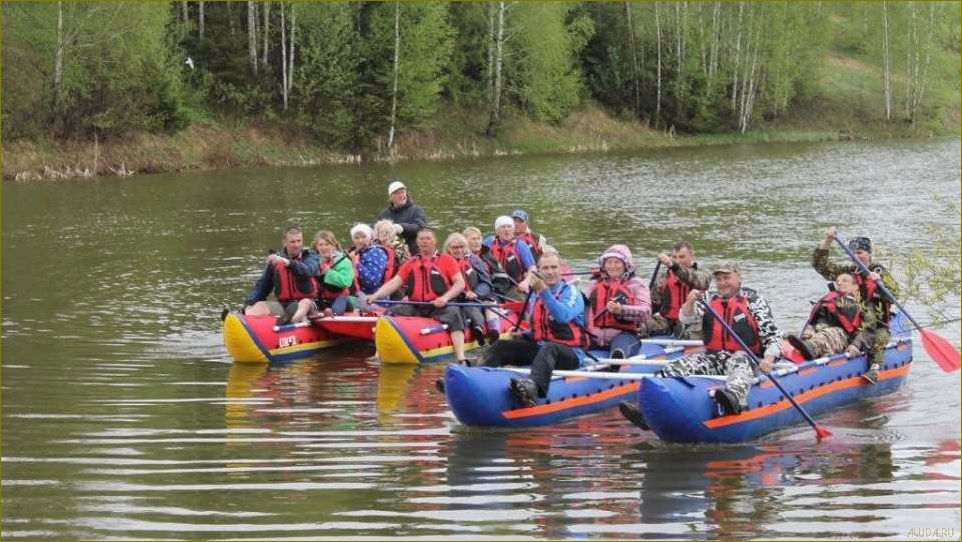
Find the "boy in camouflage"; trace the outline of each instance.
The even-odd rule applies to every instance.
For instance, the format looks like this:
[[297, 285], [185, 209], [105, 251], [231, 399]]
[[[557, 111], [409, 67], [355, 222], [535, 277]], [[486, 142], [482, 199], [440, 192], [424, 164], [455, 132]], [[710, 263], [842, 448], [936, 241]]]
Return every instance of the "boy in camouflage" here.
[[861, 328], [862, 303], [854, 277], [849, 272], [837, 275], [835, 282], [835, 290], [825, 295], [815, 306], [800, 337], [788, 333], [784, 338], [808, 360], [839, 353], [844, 351], [851, 355], [856, 355], [863, 349], [868, 350], [874, 340], [874, 333]]
[[880, 280], [893, 295], [898, 295], [898, 285], [889, 271], [882, 265], [872, 261], [872, 241], [866, 237], [852, 238], [849, 242], [849, 247], [855, 255], [870, 271], [866, 276], [855, 263], [840, 264], [829, 260], [829, 250], [836, 237], [837, 230], [834, 226], [827, 229], [825, 237], [813, 252], [812, 267], [827, 280], [831, 280], [838, 275], [844, 273], [850, 274], [855, 278], [862, 301], [862, 330], [867, 333], [865, 340], [870, 340], [868, 351], [869, 359], [869, 369], [863, 377], [873, 383], [877, 382], [879, 369], [884, 358], [885, 348], [890, 338], [889, 326], [891, 303], [875, 284]]

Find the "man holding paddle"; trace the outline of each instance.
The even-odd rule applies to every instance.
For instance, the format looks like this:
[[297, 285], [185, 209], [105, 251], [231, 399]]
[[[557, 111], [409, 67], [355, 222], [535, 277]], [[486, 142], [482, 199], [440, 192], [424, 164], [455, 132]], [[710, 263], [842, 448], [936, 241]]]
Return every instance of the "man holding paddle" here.
[[652, 310], [652, 318], [643, 324], [640, 331], [640, 336], [649, 336], [665, 333], [673, 335], [678, 339], [700, 339], [700, 329], [682, 326], [678, 320], [678, 313], [691, 290], [707, 290], [710, 280], [709, 274], [698, 267], [691, 244], [683, 239], [674, 245], [671, 257], [665, 253], [657, 254], [658, 267], [665, 267], [665, 274], [653, 279], [651, 292]]
[[[705, 302], [713, 311], [706, 311], [698, 301], [704, 293], [693, 289], [680, 309], [679, 320], [682, 324], [694, 324], [700, 322], [706, 351], [669, 361], [655, 376], [664, 377], [695, 375], [718, 375], [727, 377], [725, 386], [715, 389], [713, 397], [724, 415], [738, 415], [747, 404], [747, 398], [754, 375], [751, 363], [740, 342], [732, 337], [729, 328], [745, 343], [755, 356], [760, 357], [759, 370], [769, 372], [781, 350], [780, 334], [766, 299], [753, 290], [742, 286], [742, 279], [739, 266], [733, 263], [724, 263], [714, 268], [715, 290], [707, 293]], [[622, 414], [635, 425], [647, 430], [640, 409], [627, 401], [619, 405]], [[727, 327], [715, 318], [716, 314], [726, 322]]]
[[412, 304], [399, 303], [392, 305], [387, 314], [405, 316], [418, 316], [432, 318], [447, 326], [450, 335], [455, 357], [458, 362], [465, 362], [464, 341], [464, 323], [459, 307], [447, 305], [465, 289], [465, 280], [456, 261], [448, 254], [438, 252], [435, 232], [430, 227], [422, 227], [417, 234], [418, 254], [402, 264], [397, 274], [377, 290], [362, 301], [362, 305], [368, 305], [397, 291], [402, 285], [406, 286], [407, 298]]
[[856, 263], [842, 264], [829, 261], [829, 250], [837, 235], [837, 229], [833, 226], [828, 229], [824, 238], [813, 252], [812, 267], [827, 280], [832, 280], [840, 274], [847, 273], [854, 276], [864, 306], [862, 312], [863, 316], [862, 331], [874, 335], [867, 341], [871, 346], [869, 352], [869, 369], [863, 377], [873, 384], [877, 382], [879, 369], [884, 359], [886, 346], [890, 338], [889, 324], [891, 317], [891, 302], [877, 287], [879, 279], [893, 295], [898, 295], [898, 285], [888, 270], [880, 264], [872, 261], [872, 243], [868, 237], [856, 237], [849, 240], [848, 248], [869, 272], [865, 273]]
[[530, 289], [537, 298], [531, 311], [531, 332], [522, 337], [496, 341], [483, 358], [484, 366], [497, 367], [509, 364], [516, 365], [531, 365], [530, 378], [512, 378], [508, 388], [523, 407], [531, 407], [535, 405], [539, 397], [546, 397], [554, 369], [576, 369], [581, 366], [588, 343], [584, 319], [585, 306], [581, 292], [561, 279], [561, 258], [557, 252], [549, 250], [543, 253], [538, 263], [538, 273], [531, 273]]

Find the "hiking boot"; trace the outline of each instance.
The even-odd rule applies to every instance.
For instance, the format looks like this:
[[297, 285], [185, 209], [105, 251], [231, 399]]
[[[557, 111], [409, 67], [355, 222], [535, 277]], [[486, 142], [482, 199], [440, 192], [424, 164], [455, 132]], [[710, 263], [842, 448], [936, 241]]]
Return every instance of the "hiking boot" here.
[[786, 340], [803, 356], [805, 360], [811, 360], [816, 358], [811, 351], [806, 341], [801, 340], [798, 336], [790, 334], [786, 336]]
[[510, 380], [509, 387], [510, 392], [517, 398], [522, 407], [534, 407], [536, 404], [538, 392], [536, 383], [529, 379], [519, 378], [514, 378]]
[[650, 430], [650, 428], [646, 422], [639, 407], [628, 401], [623, 401], [619, 403], [619, 410], [623, 416], [634, 425], [646, 431]]
[[872, 384], [877, 384], [880, 366], [878, 363], [872, 363], [869, 368], [867, 372], [862, 375], [865, 380]]
[[483, 328], [480, 326], [471, 326], [471, 334], [473, 339], [475, 339], [479, 347], [483, 347], [485, 344], [485, 336]]
[[499, 340], [500, 336], [499, 330], [491, 328], [489, 328], [485, 334], [487, 341], [489, 345], [494, 343], [495, 341]]
[[435, 383], [435, 387], [440, 393], [445, 394], [445, 382], [443, 377], [436, 379]]
[[742, 407], [733, 393], [725, 388], [719, 388], [714, 391], [713, 398], [720, 408], [723, 415], [736, 415], [740, 414]]

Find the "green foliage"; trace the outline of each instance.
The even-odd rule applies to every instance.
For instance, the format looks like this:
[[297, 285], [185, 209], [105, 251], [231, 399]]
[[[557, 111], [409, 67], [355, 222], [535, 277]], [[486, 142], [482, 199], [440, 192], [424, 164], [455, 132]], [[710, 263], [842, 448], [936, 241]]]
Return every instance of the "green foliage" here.
[[588, 38], [594, 31], [593, 24], [587, 14], [581, 14], [568, 23], [567, 17], [572, 8], [572, 4], [537, 2], [512, 5], [510, 33], [514, 35], [511, 49], [517, 54], [508, 57], [505, 68], [511, 86], [517, 89], [517, 98], [522, 107], [537, 119], [557, 122], [563, 119], [580, 100], [583, 82], [574, 60], [586, 43]]
[[[8, 60], [17, 74], [15, 81], [4, 76], [4, 91], [11, 90], [14, 96], [26, 89], [37, 89], [36, 97], [3, 112], [14, 118], [24, 115], [38, 115], [45, 122], [23, 131], [16, 125], [10, 130], [4, 125], [4, 136], [38, 135], [45, 126], [53, 126], [56, 133], [67, 137], [95, 132], [108, 136], [134, 130], [153, 132], [178, 130], [186, 125], [187, 116], [181, 105], [181, 84], [165, 39], [170, 7], [163, 3], [96, 4], [64, 3], [4, 5], [4, 33], [16, 47], [9, 58], [5, 53], [5, 69]], [[61, 5], [63, 18], [62, 79], [58, 87], [55, 81], [58, 9]]]
[[[901, 302], [914, 300], [928, 307], [930, 311], [937, 321], [958, 317], [958, 311], [962, 281], [962, 261], [960, 261], [960, 238], [958, 224], [961, 215], [959, 201], [949, 203], [946, 210], [956, 218], [956, 227], [952, 229], [932, 227], [927, 235], [926, 244], [929, 248], [925, 251], [916, 249], [910, 255], [899, 262], [898, 267], [902, 272], [904, 278], [900, 286]], [[938, 205], [945, 206], [941, 197], [934, 199]]]

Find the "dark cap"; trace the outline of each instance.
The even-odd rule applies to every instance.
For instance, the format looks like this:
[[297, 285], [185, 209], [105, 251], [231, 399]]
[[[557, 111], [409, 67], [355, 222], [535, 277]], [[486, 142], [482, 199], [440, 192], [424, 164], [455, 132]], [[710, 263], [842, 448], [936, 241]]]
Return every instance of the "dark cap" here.
[[524, 210], [520, 209], [516, 209], [511, 213], [510, 217], [522, 220], [522, 221], [527, 222], [528, 220], [528, 214]]
[[849, 249], [853, 251], [862, 250], [871, 253], [872, 250], [871, 241], [868, 237], [856, 237], [849, 240]]

